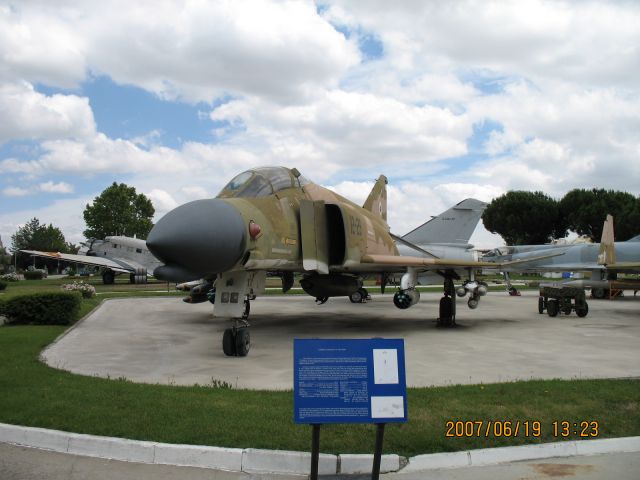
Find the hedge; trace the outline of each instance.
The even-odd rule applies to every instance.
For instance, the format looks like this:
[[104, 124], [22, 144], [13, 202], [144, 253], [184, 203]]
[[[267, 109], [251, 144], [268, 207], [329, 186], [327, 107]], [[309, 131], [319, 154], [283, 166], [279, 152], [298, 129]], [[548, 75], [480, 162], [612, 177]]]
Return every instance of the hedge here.
[[44, 278], [44, 274], [43, 271], [39, 270], [36, 270], [32, 271], [25, 271], [23, 275], [24, 275], [25, 280], [40, 280]]
[[4, 281], [5, 280], [0, 280], [0, 291], [1, 291], [5, 290], [8, 285], [8, 282]]
[[81, 297], [78, 293], [72, 292], [51, 292], [49, 293], [38, 293], [16, 296], [4, 302], [0, 305], [0, 314], [7, 316], [7, 324], [55, 324], [64, 325], [68, 324], [76, 318], [79, 312], [81, 304]]

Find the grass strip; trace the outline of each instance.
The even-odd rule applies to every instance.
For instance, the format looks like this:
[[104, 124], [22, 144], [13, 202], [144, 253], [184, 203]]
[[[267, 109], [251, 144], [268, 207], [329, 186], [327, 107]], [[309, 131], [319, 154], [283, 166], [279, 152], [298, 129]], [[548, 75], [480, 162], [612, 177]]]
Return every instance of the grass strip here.
[[[185, 387], [135, 384], [125, 380], [113, 380], [81, 376], [47, 367], [38, 360], [39, 352], [64, 331], [64, 327], [38, 326], [0, 327], [0, 422], [83, 433], [165, 442], [245, 448], [249, 447], [307, 451], [310, 447], [310, 427], [295, 425], [292, 419], [292, 393], [240, 390], [208, 386]], [[640, 380], [620, 380], [531, 381], [500, 384], [409, 389], [409, 422], [402, 425], [388, 425], [385, 437], [385, 451], [409, 456], [424, 453], [547, 442], [563, 439], [554, 435], [552, 422], [565, 420], [574, 423], [598, 421], [598, 438], [640, 435]], [[331, 425], [323, 428], [321, 450], [330, 453], [371, 453], [376, 433], [371, 425]], [[517, 437], [491, 435], [447, 437], [446, 421], [540, 421], [540, 436], [525, 435], [522, 426]], [[579, 439], [573, 432], [566, 439]]]

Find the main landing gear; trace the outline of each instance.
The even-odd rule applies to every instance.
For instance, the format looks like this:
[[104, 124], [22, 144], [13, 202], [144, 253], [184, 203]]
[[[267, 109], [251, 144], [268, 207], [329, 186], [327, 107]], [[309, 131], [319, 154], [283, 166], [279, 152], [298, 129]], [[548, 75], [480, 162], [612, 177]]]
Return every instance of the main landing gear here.
[[225, 330], [223, 336], [222, 347], [223, 345], [223, 351], [226, 356], [233, 356], [242, 357], [247, 356], [250, 349], [250, 336], [248, 319], [250, 311], [250, 300], [248, 295], [244, 302], [245, 304], [245, 310], [241, 319], [233, 319], [234, 326]]
[[349, 295], [349, 300], [353, 303], [364, 303], [371, 298], [366, 288], [361, 288]]
[[437, 325], [445, 327], [452, 327], [456, 325], [455, 319], [456, 315], [455, 289], [453, 282], [453, 277], [446, 275], [444, 283], [444, 296], [440, 299], [439, 310], [439, 317], [437, 320]]

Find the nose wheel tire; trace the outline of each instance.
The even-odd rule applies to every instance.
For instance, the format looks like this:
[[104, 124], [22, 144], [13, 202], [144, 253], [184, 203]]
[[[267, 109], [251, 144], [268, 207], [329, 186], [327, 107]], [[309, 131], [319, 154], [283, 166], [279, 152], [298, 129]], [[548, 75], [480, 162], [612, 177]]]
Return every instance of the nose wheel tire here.
[[236, 348], [236, 355], [242, 357], [246, 356], [248, 354], [250, 347], [250, 334], [248, 328], [239, 328], [236, 332], [235, 344]]
[[250, 349], [250, 333], [248, 327], [242, 327], [238, 328], [229, 328], [224, 331], [223, 338], [223, 351], [226, 356], [233, 356], [242, 357], [247, 356]]
[[229, 328], [224, 331], [223, 338], [223, 351], [226, 356], [236, 356], [236, 349], [235, 336], [232, 328]]

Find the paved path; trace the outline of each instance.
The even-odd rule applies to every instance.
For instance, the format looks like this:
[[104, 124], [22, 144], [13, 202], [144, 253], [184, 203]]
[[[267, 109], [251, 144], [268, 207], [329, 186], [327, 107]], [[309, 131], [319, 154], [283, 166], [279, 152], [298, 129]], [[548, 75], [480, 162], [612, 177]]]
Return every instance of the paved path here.
[[375, 297], [367, 304], [352, 304], [345, 298], [334, 299], [318, 307], [309, 296], [265, 296], [251, 303], [251, 350], [247, 358], [230, 358], [223, 355], [221, 347], [222, 334], [230, 322], [213, 317], [211, 304], [188, 305], [175, 298], [119, 299], [107, 301], [95, 312], [45, 352], [46, 361], [52, 366], [83, 374], [162, 384], [209, 384], [213, 381], [224, 381], [241, 388], [292, 389], [292, 342], [294, 338], [360, 338], [381, 337], [406, 339], [407, 384], [417, 386], [501, 382], [519, 379], [546, 378], [585, 378], [640, 377], [640, 297], [614, 300], [589, 300], [589, 316], [580, 319], [574, 314], [554, 318], [537, 314], [537, 292], [524, 292], [522, 297], [510, 297], [501, 292], [492, 292], [483, 298], [477, 310], [469, 310], [464, 302], [458, 301], [458, 327], [451, 329], [436, 327], [438, 293], [423, 294], [419, 304], [407, 310], [399, 310], [393, 306], [390, 294]]

